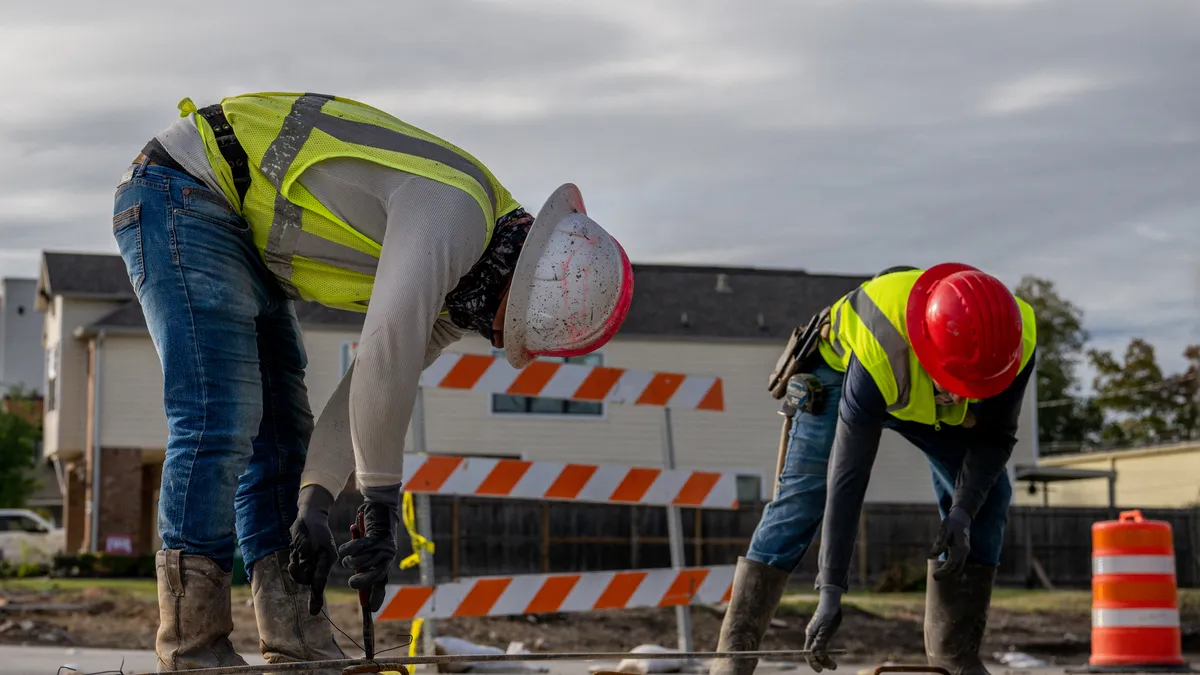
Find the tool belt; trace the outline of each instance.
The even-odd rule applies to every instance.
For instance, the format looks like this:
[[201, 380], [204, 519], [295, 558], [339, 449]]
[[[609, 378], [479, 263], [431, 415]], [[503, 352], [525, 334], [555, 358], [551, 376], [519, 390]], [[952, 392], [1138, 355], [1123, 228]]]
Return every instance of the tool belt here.
[[[226, 118], [220, 104], [214, 104], [197, 110], [197, 114], [204, 118], [212, 128], [219, 150], [231, 169], [234, 185], [238, 193], [239, 203], [243, 203], [251, 181], [247, 155], [234, 133], [233, 129]], [[186, 174], [191, 174], [172, 158], [156, 137], [143, 148], [142, 153], [151, 163], [167, 167]]]
[[820, 355], [819, 346], [823, 328], [830, 324], [830, 307], [826, 307], [810, 319], [807, 325], [795, 327], [784, 350], [768, 379], [768, 389], [774, 399], [782, 399], [787, 393], [789, 380], [798, 373], [811, 373], [819, 364]]

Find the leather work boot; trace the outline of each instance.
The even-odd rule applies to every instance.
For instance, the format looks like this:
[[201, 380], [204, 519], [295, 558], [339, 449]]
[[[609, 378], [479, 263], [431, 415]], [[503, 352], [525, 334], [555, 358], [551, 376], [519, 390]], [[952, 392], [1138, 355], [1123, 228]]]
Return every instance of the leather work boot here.
[[184, 555], [178, 550], [167, 550], [156, 553], [156, 571], [160, 621], [156, 637], [157, 671], [161, 672], [212, 667], [246, 665], [245, 661], [238, 655], [229, 639], [233, 626], [231, 611], [231, 573], [223, 573], [215, 562], [203, 556]]
[[942, 581], [936, 581], [932, 575], [939, 561], [929, 560], [927, 568], [927, 584], [924, 626], [924, 640], [929, 665], [945, 667], [952, 675], [989, 675], [979, 656], [979, 651], [985, 631], [993, 586], [997, 567], [967, 563], [961, 575]]
[[[279, 550], [255, 562], [251, 574], [251, 586], [256, 619], [260, 640], [260, 652], [269, 664], [308, 661], [338, 660], [347, 658], [334, 639], [332, 626], [323, 614], [312, 616], [309, 612], [310, 587], [294, 581], [287, 571], [288, 550]], [[340, 669], [328, 671], [313, 671], [321, 673], [341, 673]]]
[[[730, 601], [723, 620], [717, 648], [718, 652], [739, 651], [756, 651], [773, 617], [791, 573], [778, 568], [739, 557], [736, 566]], [[741, 659], [713, 659], [709, 675], [751, 675], [757, 664], [757, 658]]]

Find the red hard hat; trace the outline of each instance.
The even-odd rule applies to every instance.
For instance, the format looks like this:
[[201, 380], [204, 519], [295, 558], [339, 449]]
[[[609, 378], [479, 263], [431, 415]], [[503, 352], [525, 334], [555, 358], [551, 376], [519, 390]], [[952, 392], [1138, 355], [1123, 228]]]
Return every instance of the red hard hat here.
[[914, 286], [907, 302], [906, 319], [909, 338], [918, 361], [934, 380], [949, 392], [966, 398], [983, 399], [998, 395], [1012, 383], [1020, 369], [1023, 346], [1022, 314], [1014, 297], [1000, 280], [973, 267], [959, 263], [944, 263], [932, 267], [921, 274]]

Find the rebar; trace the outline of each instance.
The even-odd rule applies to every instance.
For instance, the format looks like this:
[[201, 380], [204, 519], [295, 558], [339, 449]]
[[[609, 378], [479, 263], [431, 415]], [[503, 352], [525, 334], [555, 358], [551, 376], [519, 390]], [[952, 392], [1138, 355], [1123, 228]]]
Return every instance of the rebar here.
[[[759, 658], [796, 658], [812, 654], [811, 650], [778, 650], [774, 651], [633, 653], [623, 652], [541, 653], [517, 654], [459, 654], [401, 657], [381, 659], [351, 659], [203, 668], [173, 671], [178, 675], [233, 675], [342, 669], [345, 675], [381, 672], [386, 669], [397, 669], [401, 666], [471, 662], [601, 660], [648, 660], [718, 658], [736, 659]], [[835, 655], [846, 654], [845, 650], [826, 650], [825, 654]], [[150, 672], [137, 675], [155, 675]]]

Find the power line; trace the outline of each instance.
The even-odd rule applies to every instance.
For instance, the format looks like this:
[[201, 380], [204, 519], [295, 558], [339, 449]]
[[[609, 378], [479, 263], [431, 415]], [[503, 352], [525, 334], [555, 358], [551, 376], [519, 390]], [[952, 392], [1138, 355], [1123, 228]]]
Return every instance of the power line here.
[[1109, 399], [1124, 395], [1156, 390], [1191, 380], [1200, 376], [1200, 372], [1193, 372], [1178, 376], [1175, 376], [1161, 382], [1140, 387], [1110, 392], [1104, 395], [1086, 399], [1064, 398], [1037, 403], [1039, 409], [1043, 408], [1058, 407], [1075, 404], [1082, 400], [1091, 400], [1096, 401]]

